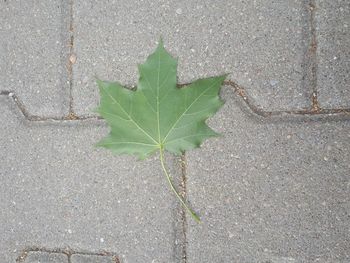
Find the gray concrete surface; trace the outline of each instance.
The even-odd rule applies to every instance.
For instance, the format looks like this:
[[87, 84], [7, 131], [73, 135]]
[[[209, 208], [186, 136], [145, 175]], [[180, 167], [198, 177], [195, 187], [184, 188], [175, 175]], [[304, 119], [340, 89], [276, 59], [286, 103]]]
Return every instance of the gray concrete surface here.
[[[1, 162], [0, 177], [0, 220], [0, 253], [2, 262], [14, 262], [23, 249], [32, 246], [54, 248], [62, 248], [69, 247], [74, 250], [91, 251], [114, 251], [123, 262], [175, 262], [176, 246], [182, 242], [176, 238], [178, 216], [177, 211], [178, 205], [168, 187], [157, 158], [153, 157], [141, 162], [132, 157], [114, 156], [104, 149], [95, 149], [92, 145], [107, 133], [107, 128], [102, 124], [86, 122], [48, 122], [40, 123], [23, 121], [11, 98], [0, 96], [0, 158]], [[174, 175], [180, 170], [174, 159], [168, 158], [169, 165]]]
[[29, 263], [119, 263], [118, 259], [115, 256], [101, 255], [85, 253], [78, 253], [74, 252], [73, 254], [69, 253], [65, 253], [58, 251], [54, 252], [37, 250], [38, 251], [29, 251], [18, 258], [16, 262]]
[[220, 112], [210, 122], [211, 126], [224, 136], [206, 142], [201, 149], [187, 153], [187, 186], [189, 199], [202, 217], [203, 224], [197, 225], [188, 219], [187, 238], [187, 262], [335, 262], [344, 263], [350, 261], [350, 224], [349, 220], [350, 202], [350, 121], [294, 120], [263, 121], [258, 118], [250, 118], [243, 111], [239, 101], [230, 88], [225, 88], [223, 94], [226, 103]]
[[68, 261], [68, 256], [64, 254], [60, 253], [50, 253], [38, 251], [39, 252], [29, 252], [24, 262], [27, 263], [67, 263]]
[[302, 109], [310, 107], [311, 91], [306, 67], [308, 58], [306, 54], [310, 40], [308, 30], [308, 5], [302, 1], [289, 0], [280, 2], [262, 1], [175, 1], [114, 1], [104, 2], [91, 0], [87, 1], [77, 0], [74, 4], [74, 49], [77, 59], [74, 69], [74, 84], [73, 88], [74, 110], [79, 114], [91, 114], [91, 110], [98, 104], [98, 90], [94, 82], [95, 75], [102, 79], [119, 81], [127, 85], [136, 85], [138, 77], [137, 63], [144, 62], [148, 54], [155, 49], [157, 40], [162, 36], [168, 50], [179, 59], [179, 81], [183, 83], [200, 78], [230, 72], [229, 78], [244, 86], [259, 107], [268, 110]]
[[319, 102], [322, 108], [350, 108], [350, 2], [346, 0], [338, 0], [334, 1], [318, 0], [316, 12], [318, 52], [318, 84]]
[[31, 114], [40, 115], [62, 116], [68, 113], [69, 98], [68, 69], [67, 69], [69, 46], [69, 2], [57, 0], [51, 1], [40, 0], [40, 1], [29, 0], [27, 1], [0, 1], [0, 90], [14, 91], [21, 99]]
[[[178, 204], [169, 190], [156, 157], [141, 162], [129, 156], [114, 156], [104, 149], [95, 149], [92, 145], [108, 132], [102, 121], [90, 120], [36, 122], [25, 120], [11, 97], [0, 96], [0, 262], [12, 262], [30, 248], [40, 248], [43, 252], [29, 252], [25, 262], [46, 262], [63, 263], [68, 260], [63, 253], [49, 253], [50, 249], [84, 251], [86, 255], [72, 254], [71, 263], [95, 261], [102, 259], [92, 255], [105, 251], [117, 255], [122, 263], [147, 262], [200, 262], [257, 262], [288, 263], [303, 262], [350, 263], [349, 213], [350, 209], [350, 147], [349, 114], [343, 118], [322, 115], [318, 117], [292, 116], [282, 115], [278, 118], [264, 119], [255, 117], [239, 97], [226, 87], [222, 93], [227, 105], [209, 123], [224, 136], [206, 142], [201, 149], [187, 153], [187, 189], [192, 206], [202, 217], [204, 223], [197, 225], [189, 217], [184, 228]], [[21, 100], [26, 111], [43, 119], [67, 115], [70, 102], [78, 115], [90, 115], [99, 100], [94, 79], [95, 74], [102, 79], [117, 80], [129, 86], [138, 83], [137, 63], [143, 62], [162, 35], [167, 49], [179, 60], [179, 82], [188, 82], [198, 78], [225, 73], [245, 89], [252, 103], [265, 111], [294, 110], [310, 108], [312, 91], [317, 90], [319, 106], [327, 109], [346, 108], [350, 106], [349, 75], [349, 3], [343, 0], [287, 1], [157, 1], [95, 1], [91, 0], [17, 1], [5, 0], [0, 3], [0, 91], [13, 91]], [[175, 157], [167, 156], [172, 172], [179, 182], [181, 166]], [[317, 42], [316, 54], [310, 47], [313, 31]], [[70, 57], [71, 32], [73, 36], [73, 53]], [[68, 65], [69, 57], [74, 64], [70, 74]]]
[[107, 256], [100, 256], [82, 255], [76, 254], [71, 256], [71, 263], [113, 263], [117, 262], [111, 257]]

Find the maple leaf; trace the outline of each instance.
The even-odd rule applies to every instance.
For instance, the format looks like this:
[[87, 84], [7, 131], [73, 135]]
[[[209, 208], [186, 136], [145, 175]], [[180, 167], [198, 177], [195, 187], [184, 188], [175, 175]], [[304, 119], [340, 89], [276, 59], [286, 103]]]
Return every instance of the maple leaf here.
[[116, 82], [97, 81], [100, 90], [101, 104], [96, 110], [107, 122], [111, 129], [109, 135], [100, 141], [97, 145], [108, 149], [117, 154], [134, 154], [142, 159], [159, 150], [162, 166], [172, 189], [185, 207], [198, 222], [200, 219], [188, 207], [177, 192], [169, 175], [166, 170], [164, 163], [163, 151], [166, 150], [175, 154], [180, 154], [187, 150], [199, 147], [204, 139], [219, 135], [206, 125], [205, 121], [217, 111], [223, 104], [218, 95], [226, 75], [197, 80], [181, 89], [177, 88], [177, 62], [164, 48], [161, 40], [156, 50], [149, 56], [144, 64], [139, 65], [140, 76], [136, 91], [128, 89]]

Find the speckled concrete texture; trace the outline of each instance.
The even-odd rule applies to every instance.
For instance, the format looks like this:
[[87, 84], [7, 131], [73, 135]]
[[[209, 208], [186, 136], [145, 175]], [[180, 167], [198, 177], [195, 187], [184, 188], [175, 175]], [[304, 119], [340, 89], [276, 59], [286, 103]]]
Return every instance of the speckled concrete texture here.
[[322, 108], [350, 108], [350, 1], [344, 0], [329, 1], [323, 0], [317, 0], [316, 16], [318, 51], [318, 68], [317, 81], [319, 102]]
[[350, 208], [350, 121], [330, 121], [314, 120], [308, 117], [289, 121], [283, 120], [269, 121], [255, 117], [249, 118], [242, 112], [239, 101], [230, 88], [225, 88], [223, 94], [226, 104], [210, 122], [211, 126], [224, 136], [205, 143], [202, 148], [187, 153], [187, 183], [188, 195], [192, 205], [198, 209], [203, 221], [199, 226], [189, 220], [187, 231], [187, 262], [350, 262], [349, 212]]
[[61, 116], [68, 114], [69, 102], [69, 77], [67, 66], [68, 62], [69, 44], [70, 35], [69, 30], [69, 1], [63, 1], [57, 0], [49, 1], [41, 0], [39, 1], [30, 0], [26, 1], [0, 1], [0, 91], [6, 90], [14, 92], [19, 96], [29, 112], [34, 115]]
[[[105, 150], [93, 148], [93, 144], [108, 132], [103, 123], [77, 122], [29, 122], [22, 119], [12, 99], [0, 95], [0, 132], [1, 158], [0, 179], [0, 210], [5, 212], [0, 214], [0, 252], [2, 262], [14, 262], [24, 248], [33, 246], [53, 248], [62, 248], [69, 247], [74, 250], [91, 251], [114, 251], [123, 262], [174, 262], [176, 247], [180, 242], [175, 235], [178, 202], [175, 201], [162, 172], [158, 159], [154, 157], [141, 162], [132, 157], [114, 156]], [[174, 158], [168, 156], [168, 163], [173, 175], [180, 172]]]
[[[68, 263], [68, 256], [64, 254], [60, 253], [51, 253], [45, 252], [38, 251], [34, 252], [29, 252], [25, 259], [24, 263]], [[11, 261], [14, 262], [16, 261]]]
[[[117, 257], [120, 263], [152, 262], [181, 263], [213, 262], [264, 263], [350, 263], [350, 87], [349, 83], [350, 55], [350, 3], [344, 0], [227, 1], [193, 0], [189, 1], [149, 0], [111, 1], [81, 0], [24, 1], [4, 0], [0, 2], [0, 256], [0, 262], [37, 263], [103, 263]], [[228, 73], [229, 86], [223, 88], [222, 97], [227, 103], [208, 123], [223, 136], [205, 142], [202, 148], [186, 153], [186, 165], [175, 156], [167, 155], [169, 168], [176, 184], [189, 198], [191, 207], [201, 216], [203, 223], [197, 224], [182, 211], [179, 203], [169, 189], [156, 156], [140, 161], [130, 156], [114, 156], [105, 149], [98, 149], [92, 146], [109, 131], [107, 126], [92, 113], [99, 100], [95, 78], [118, 81], [129, 87], [138, 84], [137, 64], [142, 63], [155, 48], [161, 36], [170, 54], [179, 58], [178, 83], [187, 83], [199, 78]]]
[[229, 72], [229, 78], [243, 86], [254, 100], [257, 106], [267, 110], [301, 109], [310, 107], [311, 90], [307, 70], [307, 53], [310, 37], [308, 30], [309, 9], [307, 4], [302, 1], [289, 0], [280, 2], [262, 1], [154, 1], [111, 1], [107, 3], [93, 0], [86, 1], [76, 0], [74, 4], [74, 50], [77, 59], [73, 68], [74, 82], [73, 92], [75, 112], [79, 114], [91, 114], [91, 110], [98, 104], [98, 90], [94, 82], [94, 76], [108, 80], [118, 81], [128, 86], [138, 84], [137, 63], [142, 63], [155, 47], [159, 37], [163, 37], [166, 47], [174, 56], [179, 58], [179, 82], [188, 82], [196, 79]]
[[76, 254], [71, 256], [71, 262], [69, 263], [116, 263], [116, 262], [112, 257], [106, 256], [100, 256], [82, 255]]

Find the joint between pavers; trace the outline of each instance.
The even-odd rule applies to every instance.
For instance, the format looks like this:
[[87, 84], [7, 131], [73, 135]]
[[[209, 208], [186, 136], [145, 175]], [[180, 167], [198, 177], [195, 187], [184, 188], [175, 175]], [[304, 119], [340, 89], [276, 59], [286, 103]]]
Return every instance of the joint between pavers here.
[[0, 91], [0, 96], [6, 96], [10, 97], [22, 114], [23, 116], [26, 120], [35, 122], [42, 121], [69, 121], [90, 120], [101, 120], [102, 118], [98, 116], [78, 116], [73, 113], [68, 113], [68, 115], [62, 117], [50, 116], [39, 116], [31, 114], [26, 108], [22, 101], [19, 98], [13, 91], [9, 91], [3, 90], [5, 91]]
[[106, 256], [111, 257], [114, 263], [120, 263], [119, 259], [116, 253], [114, 253], [106, 251], [93, 252], [87, 251], [77, 251], [70, 248], [69, 247], [65, 248], [52, 248], [38, 247], [34, 246], [32, 247], [28, 247], [22, 251], [22, 252], [18, 258], [16, 259], [16, 263], [24, 263], [27, 257], [30, 252], [41, 252], [55, 254], [63, 254], [67, 256], [68, 258], [68, 263], [72, 262], [71, 261], [71, 256], [75, 255], [96, 256]]
[[[311, 109], [292, 110], [270, 111], [264, 110], [258, 107], [252, 100], [244, 88], [240, 86], [235, 82], [231, 80], [223, 81], [223, 84], [232, 88], [239, 98], [241, 98], [248, 107], [251, 113], [259, 117], [262, 117], [266, 119], [274, 117], [282, 117], [286, 116], [295, 117], [330, 116], [334, 116], [341, 117], [341, 120], [350, 119], [350, 108], [341, 108], [325, 109], [318, 106], [316, 111], [314, 107], [309, 108]], [[32, 115], [26, 108], [17, 95], [12, 91], [8, 91], [4, 90], [0, 91], [0, 95], [11, 97], [14, 102], [20, 110], [26, 120], [35, 122], [40, 121], [72, 121], [95, 120], [102, 120], [101, 116], [95, 116], [83, 115], [81, 116], [77, 115], [73, 112], [69, 112], [69, 114], [63, 117], [43, 116]], [[189, 85], [190, 83], [180, 84], [177, 86], [180, 88]], [[317, 95], [315, 99], [317, 103]]]
[[76, 120], [80, 118], [75, 114], [73, 104], [74, 104], [73, 95], [73, 65], [75, 64], [76, 60], [76, 56], [74, 52], [74, 12], [73, 14], [74, 8], [74, 0], [70, 0], [69, 3], [69, 31], [70, 35], [69, 40], [69, 56], [68, 63], [67, 68], [68, 66], [69, 90], [69, 112], [67, 116], [66, 115], [67, 119], [72, 120]]
[[311, 111], [315, 113], [320, 113], [322, 110], [320, 106], [318, 101], [317, 78], [317, 47], [318, 49], [317, 42], [316, 23], [315, 19], [316, 5], [316, 1], [314, 0], [309, 0], [309, 4], [308, 8], [310, 13], [309, 18], [309, 25], [311, 37], [309, 46], [309, 50], [310, 56], [309, 55], [310, 64], [311, 80], [310, 80], [312, 88], [311, 103]]
[[[182, 253], [181, 257], [182, 263], [186, 263], [187, 261], [187, 221], [186, 212], [183, 206], [181, 206], [181, 218], [183, 239], [182, 242]], [[184, 200], [187, 200], [187, 189], [186, 185], [187, 181], [187, 169], [185, 152], [183, 152], [180, 159], [181, 165], [181, 179], [180, 183], [181, 189], [181, 195]]]
[[303, 116], [305, 117], [318, 115], [320, 116], [325, 115], [329, 115], [345, 117], [347, 120], [350, 116], [350, 108], [345, 108], [325, 109], [318, 106], [316, 111], [312, 106], [310, 109], [291, 110], [271, 111], [267, 111], [257, 107], [255, 103], [251, 100], [245, 89], [240, 86], [236, 83], [230, 80], [223, 82], [223, 84], [233, 88], [234, 92], [241, 98], [248, 107], [252, 113], [256, 115], [264, 118], [275, 117], [279, 117], [288, 115], [292, 117]]

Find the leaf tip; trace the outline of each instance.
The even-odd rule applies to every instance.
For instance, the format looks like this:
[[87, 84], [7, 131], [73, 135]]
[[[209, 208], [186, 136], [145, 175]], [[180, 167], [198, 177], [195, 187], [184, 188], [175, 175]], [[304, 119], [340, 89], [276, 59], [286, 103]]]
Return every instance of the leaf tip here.
[[94, 108], [90, 111], [93, 113], [98, 113], [99, 115], [100, 111], [99, 113], [100, 107], [95, 107], [97, 108]]
[[195, 214], [194, 217], [195, 220], [198, 224], [202, 223], [202, 222], [199, 216]]
[[103, 81], [97, 77], [95, 75], [95, 80], [98, 86], [101, 87], [102, 87], [102, 86], [104, 83], [104, 81]]
[[223, 135], [222, 134], [212, 130], [213, 133], [212, 133], [210, 137], [223, 137]]
[[220, 104], [219, 105], [218, 109], [222, 107], [225, 103], [225, 100], [224, 100], [220, 98], [219, 101]]
[[162, 35], [160, 35], [158, 43], [158, 47], [164, 47], [164, 44]]
[[143, 154], [138, 154], [137, 157], [138, 161], [142, 161], [146, 159], [147, 155]]
[[97, 143], [93, 144], [93, 146], [94, 148], [98, 148], [102, 147], [98, 141]]
[[229, 73], [226, 73], [219, 76], [220, 79], [221, 77], [221, 83], [228, 77]]

